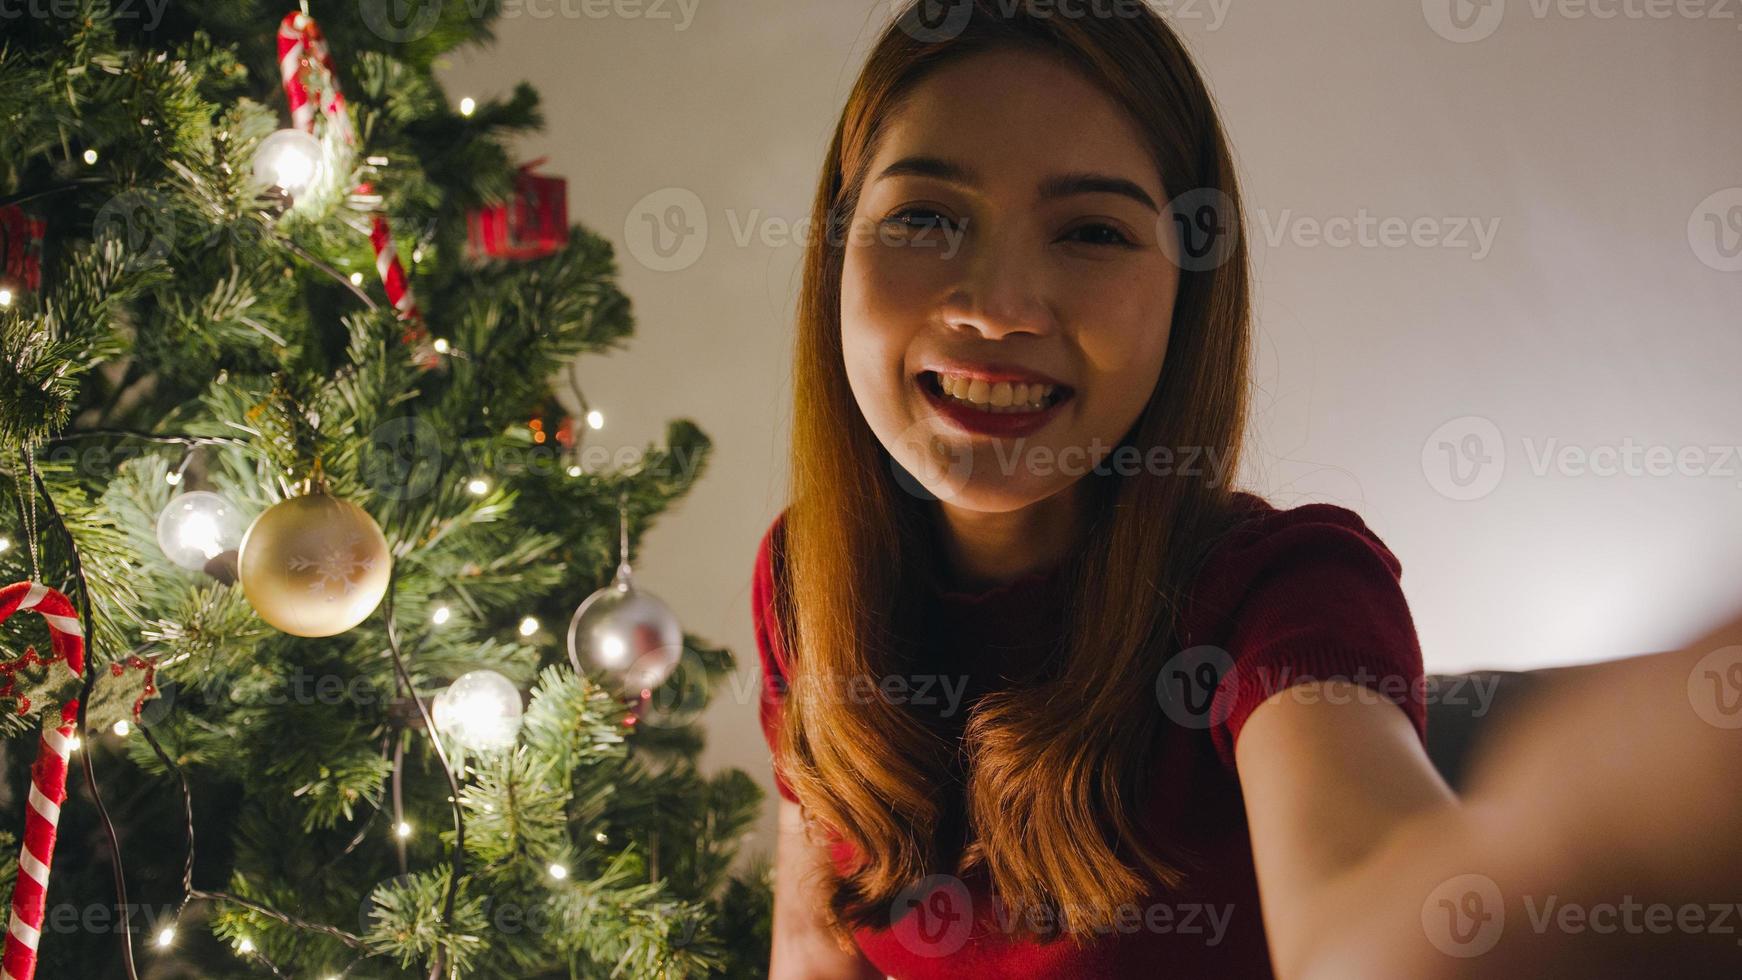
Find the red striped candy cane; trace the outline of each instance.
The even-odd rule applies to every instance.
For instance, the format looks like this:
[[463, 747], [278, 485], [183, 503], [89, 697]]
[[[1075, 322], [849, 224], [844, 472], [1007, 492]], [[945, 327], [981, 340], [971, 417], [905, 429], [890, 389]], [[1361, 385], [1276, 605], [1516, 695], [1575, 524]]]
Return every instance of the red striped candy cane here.
[[[67, 773], [77, 721], [78, 701], [72, 698], [62, 706], [60, 726], [42, 731], [37, 757], [32, 766], [24, 834], [13, 891], [11, 920], [0, 959], [0, 980], [32, 980], [38, 963], [37, 949], [45, 914], [47, 889], [61, 806], [66, 798]], [[37, 582], [22, 582], [0, 589], [0, 623], [19, 610], [37, 611], [48, 625], [53, 651], [77, 677], [84, 670], [84, 635], [82, 625], [69, 600], [62, 594]]]
[[[334, 63], [322, 32], [311, 16], [295, 10], [284, 17], [278, 31], [278, 54], [282, 83], [295, 127], [313, 133], [316, 110], [304, 77], [304, 69], [316, 69], [324, 99], [320, 109], [348, 145], [355, 145], [356, 137], [337, 78]], [[408, 325], [401, 340], [419, 349], [418, 362], [427, 368], [439, 363], [439, 358], [424, 342], [427, 336], [420, 311], [410, 289], [409, 278], [394, 245], [389, 223], [385, 215], [377, 212], [371, 215], [370, 239], [378, 271], [391, 306]], [[366, 182], [355, 189], [357, 194], [368, 195], [373, 189]]]

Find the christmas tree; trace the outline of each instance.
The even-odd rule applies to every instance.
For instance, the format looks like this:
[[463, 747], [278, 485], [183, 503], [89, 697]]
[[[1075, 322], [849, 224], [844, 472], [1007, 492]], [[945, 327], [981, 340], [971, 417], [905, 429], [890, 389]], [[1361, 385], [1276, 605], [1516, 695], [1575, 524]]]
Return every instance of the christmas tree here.
[[767, 957], [769, 892], [766, 863], [735, 861], [762, 794], [744, 772], [699, 773], [699, 711], [734, 658], [690, 633], [630, 574], [635, 540], [703, 474], [710, 441], [685, 419], [629, 462], [588, 453], [597, 418], [566, 374], [575, 358], [624, 348], [633, 326], [609, 242], [566, 220], [560, 183], [514, 161], [508, 142], [541, 124], [536, 93], [452, 106], [432, 74], [442, 53], [487, 39], [494, 4], [429, 4], [416, 31], [396, 29], [384, 1], [293, 11], [231, 0], [145, 4], [63, 0], [7, 17], [0, 30], [0, 586], [0, 697], [6, 781], [0, 803], [0, 885], [12, 922], [3, 964], [14, 977], [669, 977], [761, 975]]

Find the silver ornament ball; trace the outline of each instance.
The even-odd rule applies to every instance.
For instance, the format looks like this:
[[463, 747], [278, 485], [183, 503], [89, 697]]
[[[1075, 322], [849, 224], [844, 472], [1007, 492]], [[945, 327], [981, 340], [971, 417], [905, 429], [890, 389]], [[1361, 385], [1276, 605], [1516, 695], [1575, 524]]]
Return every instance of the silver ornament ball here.
[[666, 604], [654, 595], [635, 587], [622, 567], [613, 581], [581, 602], [571, 622], [568, 638], [569, 657], [577, 672], [600, 671], [627, 696], [660, 686], [678, 665], [684, 651], [682, 626]]

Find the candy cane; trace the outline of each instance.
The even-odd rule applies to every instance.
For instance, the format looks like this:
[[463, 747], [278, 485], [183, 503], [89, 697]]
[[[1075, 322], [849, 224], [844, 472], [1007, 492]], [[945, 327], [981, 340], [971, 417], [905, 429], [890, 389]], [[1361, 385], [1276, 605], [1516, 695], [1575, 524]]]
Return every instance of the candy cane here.
[[[46, 895], [61, 806], [65, 799], [68, 767], [77, 721], [78, 701], [72, 698], [62, 706], [60, 726], [42, 731], [36, 759], [32, 765], [24, 834], [13, 891], [11, 920], [0, 959], [0, 980], [32, 980], [38, 963], [37, 951], [46, 905]], [[82, 624], [67, 597], [37, 582], [22, 582], [0, 589], [0, 622], [20, 610], [38, 611], [49, 627], [52, 648], [76, 677], [84, 670], [84, 636]]]
[[[304, 67], [318, 68], [324, 99], [320, 109], [348, 145], [355, 145], [356, 135], [349, 118], [331, 54], [321, 30], [311, 16], [295, 10], [284, 17], [278, 31], [278, 57], [284, 91], [295, 127], [313, 133], [315, 108], [303, 78]], [[410, 346], [425, 339], [421, 313], [411, 292], [408, 277], [393, 242], [390, 226], [385, 216], [377, 212], [371, 216], [370, 240], [389, 303], [409, 325], [402, 338]], [[437, 359], [426, 351], [418, 358], [425, 367], [433, 365]], [[371, 194], [371, 186], [365, 183], [356, 188], [356, 194]]]

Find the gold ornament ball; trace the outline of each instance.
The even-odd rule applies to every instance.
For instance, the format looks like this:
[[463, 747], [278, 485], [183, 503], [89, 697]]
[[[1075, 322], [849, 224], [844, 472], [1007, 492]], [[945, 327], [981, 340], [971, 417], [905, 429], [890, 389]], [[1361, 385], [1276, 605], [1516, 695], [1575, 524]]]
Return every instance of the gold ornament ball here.
[[287, 634], [308, 637], [332, 636], [353, 628], [371, 614], [386, 593], [391, 559], [383, 532], [366, 511], [351, 502], [318, 492], [284, 500], [259, 515], [245, 533], [240, 547], [239, 576], [246, 599], [263, 620]]

